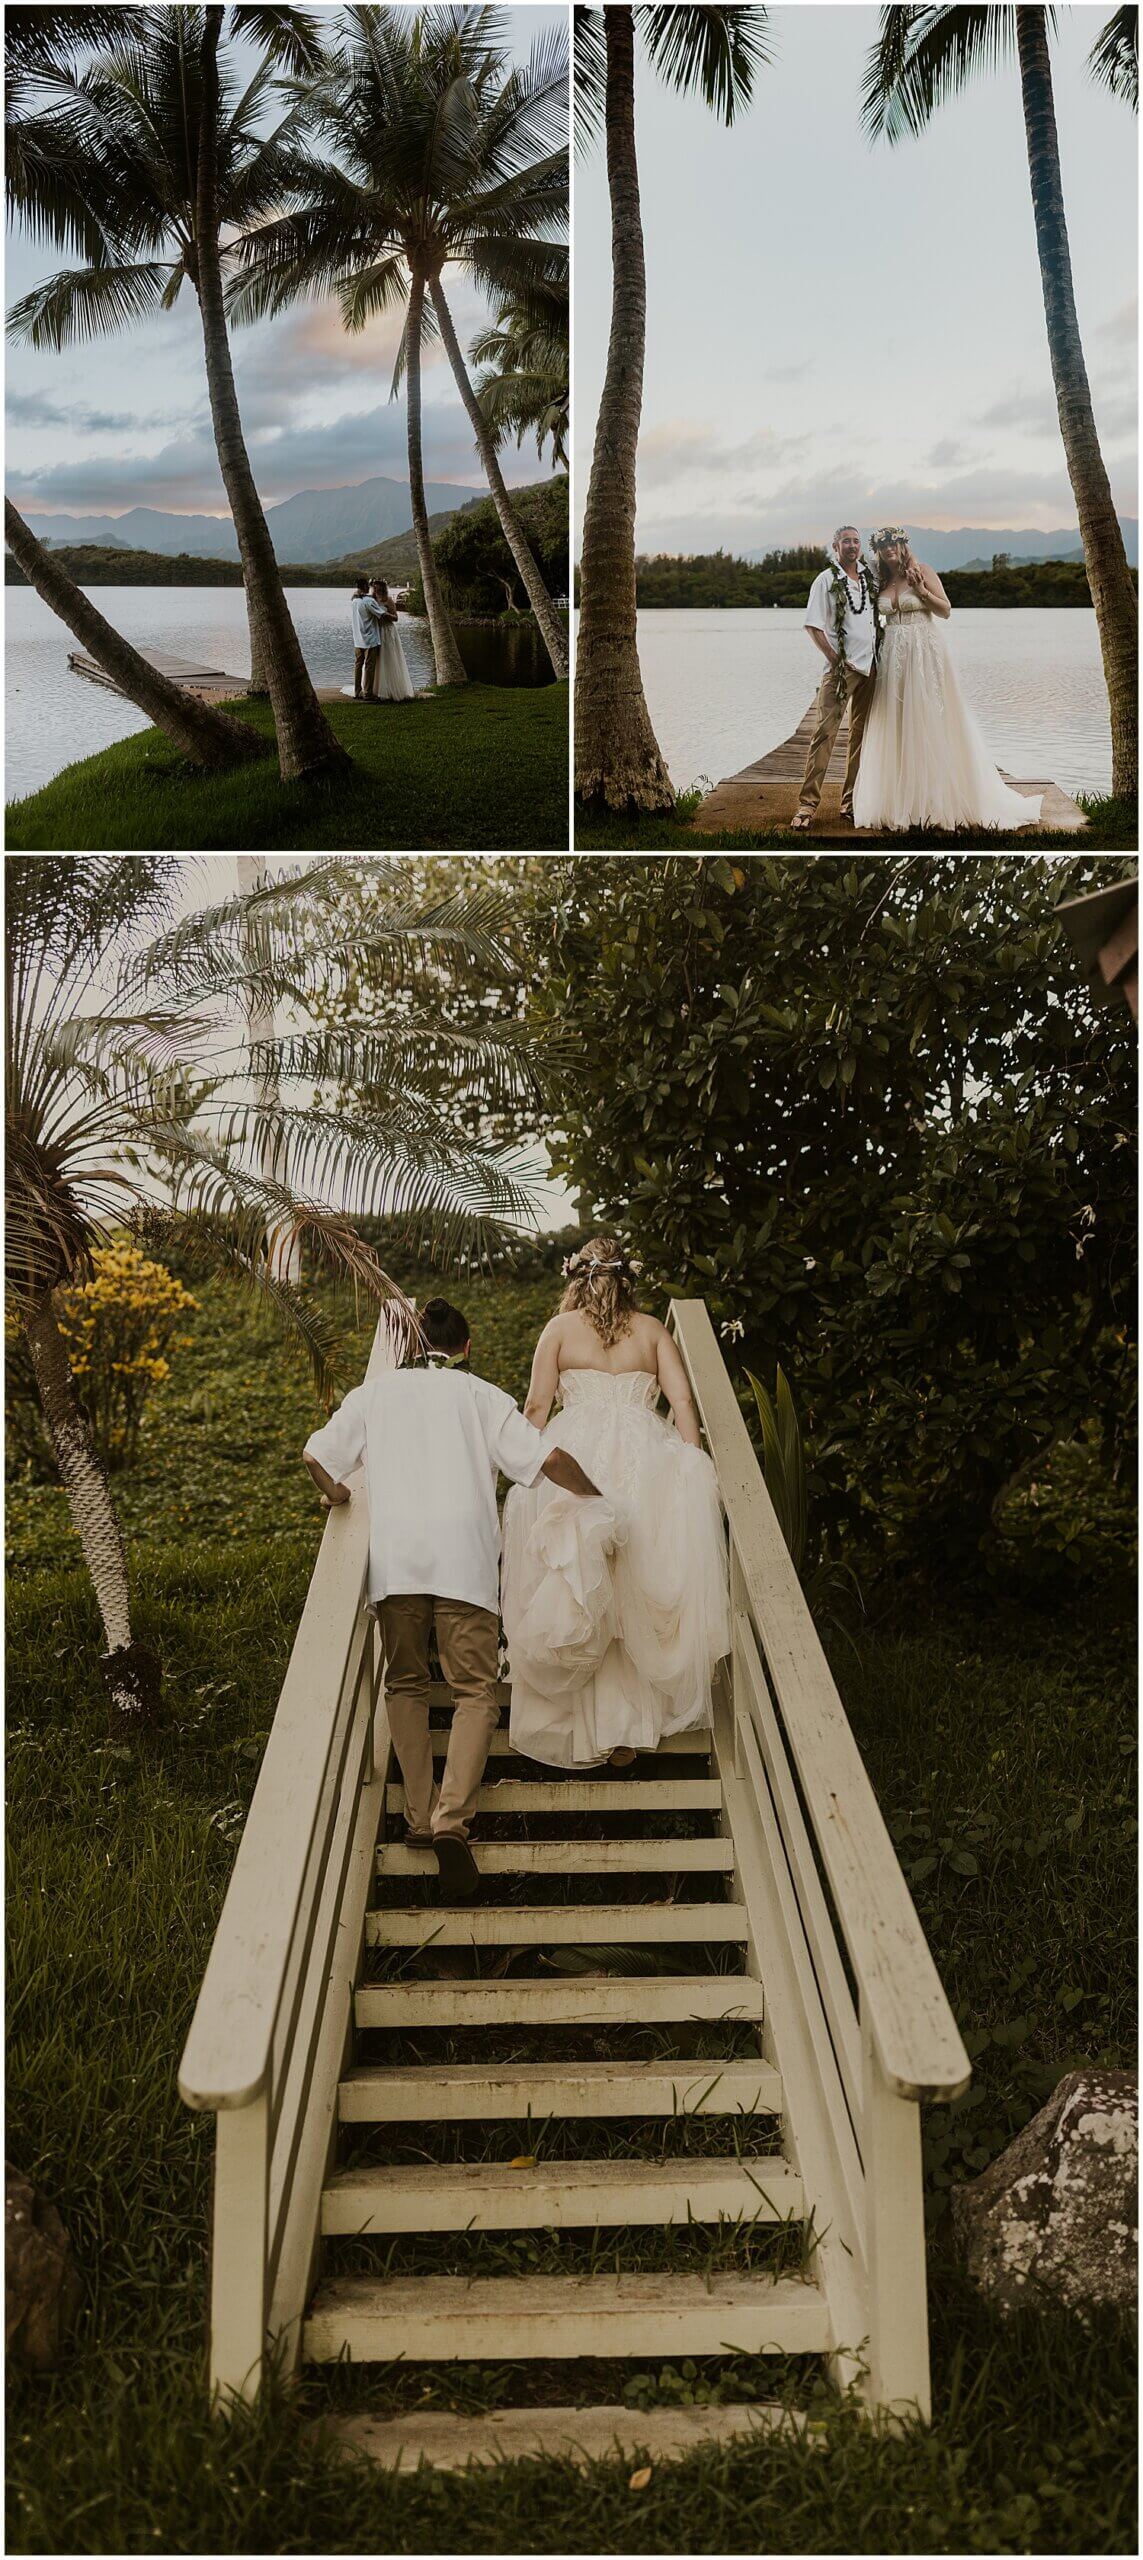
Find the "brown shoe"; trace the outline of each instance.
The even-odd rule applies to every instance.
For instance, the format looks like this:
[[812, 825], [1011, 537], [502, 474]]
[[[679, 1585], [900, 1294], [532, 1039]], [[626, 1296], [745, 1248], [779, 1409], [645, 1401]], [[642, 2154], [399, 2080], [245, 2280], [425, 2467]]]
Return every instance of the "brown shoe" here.
[[434, 1845], [434, 1836], [431, 1830], [418, 1830], [407, 1826], [404, 1835], [404, 1845], [409, 1848], [422, 1849], [432, 1849]]
[[433, 1840], [439, 1875], [446, 1892], [452, 1899], [471, 1900], [479, 1890], [480, 1874], [467, 1839], [457, 1833], [437, 1832]]

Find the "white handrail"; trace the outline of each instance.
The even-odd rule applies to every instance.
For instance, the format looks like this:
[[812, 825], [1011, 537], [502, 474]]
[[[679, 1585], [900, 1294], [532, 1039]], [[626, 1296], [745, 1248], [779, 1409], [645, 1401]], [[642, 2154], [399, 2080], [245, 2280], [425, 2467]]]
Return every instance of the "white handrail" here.
[[968, 2084], [971, 2068], [888, 1832], [804, 1598], [703, 1300], [673, 1301], [669, 1316], [717, 1467], [742, 1585], [858, 1987], [860, 2008], [891, 2091], [904, 2098], [951, 2098]]

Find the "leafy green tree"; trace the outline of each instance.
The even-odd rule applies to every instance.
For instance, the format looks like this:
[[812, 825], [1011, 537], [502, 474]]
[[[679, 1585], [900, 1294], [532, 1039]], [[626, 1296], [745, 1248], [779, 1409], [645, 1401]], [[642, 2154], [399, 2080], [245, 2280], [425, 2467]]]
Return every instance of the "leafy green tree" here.
[[[386, 865], [327, 864], [173, 922], [168, 914], [180, 866], [168, 858], [11, 857], [7, 864], [6, 1285], [26, 1339], [59, 1472], [102, 1613], [108, 1694], [119, 1717], [149, 1720], [158, 1710], [158, 1665], [133, 1639], [126, 1552], [107, 1478], [76, 1393], [54, 1307], [56, 1289], [89, 1276], [96, 1247], [125, 1232], [202, 1270], [226, 1272], [254, 1291], [308, 1356], [323, 1392], [333, 1391], [338, 1328], [307, 1287], [285, 1278], [290, 1243], [304, 1243], [313, 1262], [385, 1299], [390, 1285], [356, 1220], [393, 1216], [446, 1246], [526, 1214], [529, 1189], [499, 1146], [476, 1133], [455, 1099], [536, 1105], [538, 1043], [516, 1028], [506, 1041], [488, 1021], [451, 1045], [434, 1000], [451, 967], [481, 972], [490, 987], [512, 973], [504, 940], [511, 904], [491, 886], [406, 898]], [[315, 1011], [365, 973], [401, 1007], [370, 1024], [321, 1023]], [[350, 930], [339, 902], [352, 873], [360, 901]], [[250, 1023], [286, 1021], [251, 1045]]]
[[[883, 6], [880, 37], [871, 54], [864, 90], [863, 118], [868, 134], [895, 142], [922, 132], [938, 109], [976, 74], [1016, 55], [1020, 76], [1027, 155], [1050, 357], [1064, 451], [1077, 509], [1110, 704], [1114, 795], [1131, 797], [1138, 789], [1138, 679], [1136, 599], [1095, 422], [1076, 309], [1052, 86], [1049, 32], [1055, 13], [1043, 6]], [[1137, 109], [1137, 8], [1115, 12], [1089, 57], [1093, 74]]]
[[584, 135], [605, 134], [611, 217], [613, 291], [610, 336], [584, 516], [575, 692], [575, 786], [578, 797], [622, 811], [670, 810], [675, 797], [645, 703], [637, 644], [635, 565], [636, 471], [646, 336], [646, 276], [635, 132], [635, 40], [639, 33], [651, 63], [674, 89], [697, 92], [728, 126], [750, 99], [756, 69], [768, 59], [767, 9], [758, 7], [625, 6], [574, 9], [577, 109]]
[[890, 1548], [964, 1562], [980, 1547], [998, 1492], [1029, 1457], [1099, 1416], [1111, 1461], [1129, 1428], [1134, 1294], [1133, 1034], [1125, 1009], [1094, 1012], [1053, 916], [1060, 894], [1116, 872], [1111, 862], [859, 857], [613, 859], [560, 866], [553, 914], [536, 938], [541, 1013], [576, 1025], [577, 1061], [560, 1099], [556, 1164], [605, 1221], [622, 1225], [667, 1286], [708, 1294], [745, 1366], [768, 1383], [781, 1363], [807, 1422], [822, 1520]]
[[[249, 615], [253, 689], [269, 691], [283, 779], [328, 775], [348, 763], [317, 699], [293, 624], [244, 439], [234, 380], [223, 298], [223, 233], [254, 221], [305, 185], [308, 165], [297, 141], [301, 107], [296, 101], [266, 132], [262, 128], [277, 96], [276, 67], [312, 73], [319, 59], [314, 21], [304, 11], [286, 8], [160, 6], [120, 12], [115, 44], [75, 76], [39, 120], [40, 157], [25, 179], [46, 230], [69, 218], [88, 255], [82, 268], [65, 268], [35, 287], [8, 314], [10, 335], [55, 350], [109, 334], [174, 304], [188, 281], [198, 301], [215, 443], [242, 560]], [[225, 34], [254, 39], [263, 57], [253, 79], [241, 87], [229, 50], [220, 48]]]
[[[434, 552], [448, 602], [459, 615], [483, 615], [526, 609], [527, 599], [521, 587], [514, 560], [503, 537], [492, 500], [461, 510], [435, 539]], [[547, 484], [516, 495], [516, 504], [550, 592], [567, 593], [569, 563], [568, 483], [563, 475]]]
[[305, 206], [252, 227], [240, 249], [247, 265], [232, 306], [243, 319], [280, 309], [301, 294], [335, 291], [350, 331], [404, 301], [406, 320], [393, 386], [406, 382], [412, 513], [438, 683], [463, 683], [466, 676], [436, 578], [425, 503], [421, 427], [421, 343], [430, 330], [440, 333], [477, 444], [504, 535], [557, 674], [567, 675], [567, 641], [500, 470], [494, 436], [467, 373], [441, 277], [451, 263], [496, 299], [566, 282], [568, 177], [566, 44], [560, 32], [540, 41], [525, 69], [508, 68], [495, 9], [406, 9], [368, 5], [343, 9], [327, 76], [308, 96], [308, 110], [331, 157], [313, 172]]

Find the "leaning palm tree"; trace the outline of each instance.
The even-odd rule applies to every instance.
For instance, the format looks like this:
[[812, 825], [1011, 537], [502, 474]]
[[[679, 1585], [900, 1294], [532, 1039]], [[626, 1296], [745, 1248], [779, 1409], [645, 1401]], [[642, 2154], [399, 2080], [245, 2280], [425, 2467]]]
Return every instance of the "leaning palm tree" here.
[[[121, 12], [115, 7], [76, 6], [53, 9], [9, 8], [4, 16], [6, 193], [9, 216], [55, 247], [95, 258], [102, 254], [102, 173], [92, 170], [90, 187], [77, 186], [70, 123], [60, 112], [59, 92], [70, 84], [79, 54], [113, 33]], [[123, 694], [137, 704], [192, 766], [217, 772], [255, 758], [263, 751], [258, 736], [242, 723], [189, 696], [158, 671], [116, 631], [36, 537], [10, 500], [5, 502], [6, 541], [26, 579]]]
[[118, 42], [77, 76], [40, 123], [68, 149], [70, 174], [56, 169], [53, 200], [71, 191], [99, 232], [83, 267], [62, 270], [35, 287], [8, 315], [14, 338], [57, 349], [110, 333], [175, 303], [187, 282], [198, 300], [216, 448], [241, 556], [250, 623], [253, 689], [269, 691], [283, 779], [327, 775], [347, 762], [316, 697], [293, 624], [245, 443], [237, 401], [224, 309], [222, 236], [305, 186], [309, 166], [297, 140], [301, 111], [296, 99], [268, 132], [263, 128], [274, 103], [275, 63], [312, 71], [318, 59], [316, 39], [305, 11], [233, 8], [231, 33], [255, 36], [264, 52], [252, 79], [241, 86], [232, 62], [219, 59], [225, 13], [221, 7], [159, 6], [123, 12]]
[[[1076, 310], [1054, 106], [1048, 31], [1056, 13], [1041, 6], [895, 6], [882, 7], [880, 36], [870, 55], [863, 96], [863, 119], [868, 135], [894, 143], [924, 131], [937, 109], [975, 74], [1015, 55], [1019, 69], [1028, 162], [1050, 358], [1066, 462], [1076, 504], [1088, 581], [1097, 621], [1110, 707], [1114, 795], [1132, 798], [1138, 787], [1137, 682], [1137, 606], [1121, 531], [1097, 433]], [[1137, 9], [1118, 11], [1103, 30], [1089, 58], [1093, 75], [1137, 105]]]
[[439, 684], [463, 683], [465, 674], [433, 558], [424, 491], [421, 416], [422, 344], [429, 332], [439, 332], [476, 440], [499, 520], [557, 675], [567, 673], [566, 636], [504, 481], [494, 438], [465, 365], [441, 276], [453, 264], [496, 299], [535, 287], [566, 284], [567, 148], [567, 54], [562, 32], [541, 40], [525, 69], [508, 69], [499, 40], [496, 10], [441, 7], [423, 11], [357, 5], [343, 11], [329, 75], [311, 94], [308, 110], [330, 156], [315, 174], [306, 207], [251, 230], [239, 249], [247, 268], [230, 301], [235, 317], [254, 318], [279, 309], [300, 295], [336, 291], [347, 328], [355, 330], [403, 301], [408, 308], [392, 386], [406, 382], [410, 492], [421, 577]]
[[579, 798], [634, 812], [666, 811], [673, 806], [674, 794], [644, 699], [637, 643], [635, 559], [636, 463], [642, 400], [646, 320], [646, 277], [635, 136], [635, 38], [641, 34], [651, 61], [675, 89], [697, 91], [728, 125], [751, 97], [756, 69], [769, 59], [765, 7], [610, 6], [575, 9], [576, 95], [585, 135], [604, 128], [611, 211], [613, 288], [610, 337], [583, 526], [575, 698], [575, 787]]
[[484, 368], [475, 385], [481, 411], [497, 441], [514, 432], [518, 448], [528, 435], [534, 435], [539, 456], [550, 440], [553, 463], [567, 469], [570, 426], [570, 299], [567, 287], [549, 286], [501, 305], [493, 328], [483, 331], [470, 348], [470, 361]]
[[[337, 861], [178, 920], [170, 916], [181, 865], [165, 857], [12, 857], [7, 864], [6, 1284], [27, 1340], [49, 1436], [97, 1597], [105, 1636], [104, 1677], [118, 1716], [146, 1720], [158, 1710], [157, 1666], [133, 1641], [126, 1551], [107, 1480], [77, 1396], [54, 1307], [56, 1289], [89, 1273], [94, 1248], [124, 1231], [241, 1281], [271, 1308], [328, 1395], [337, 1371], [337, 1329], [307, 1291], [288, 1278], [291, 1243], [384, 1302], [393, 1288], [354, 1220], [393, 1215], [448, 1250], [518, 1219], [530, 1209], [530, 1187], [505, 1149], [473, 1128], [471, 1103], [483, 1090], [497, 1111], [509, 1096], [532, 1119], [546, 1066], [536, 1038], [510, 1016], [452, 1030], [440, 993], [442, 971], [479, 972], [488, 991], [515, 989], [507, 935], [513, 901], [501, 889], [409, 896], [389, 864], [362, 865], [360, 887], [372, 893], [350, 924], [341, 905], [347, 866]], [[317, 1014], [366, 969], [406, 998], [395, 1018], [355, 1029]], [[250, 1021], [272, 1022], [286, 1024], [250, 1044]]]

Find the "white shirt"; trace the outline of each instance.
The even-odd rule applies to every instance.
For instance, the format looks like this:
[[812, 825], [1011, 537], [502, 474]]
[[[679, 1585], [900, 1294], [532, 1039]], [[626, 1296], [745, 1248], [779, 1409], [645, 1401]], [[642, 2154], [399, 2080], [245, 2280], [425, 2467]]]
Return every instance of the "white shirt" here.
[[[848, 579], [849, 601], [845, 625], [845, 640], [848, 663], [856, 672], [867, 673], [873, 668], [875, 599], [870, 591], [872, 583], [866, 571], [866, 600], [864, 613], [853, 610], [861, 601], [860, 563], [858, 573]], [[827, 567], [819, 573], [812, 584], [803, 626], [823, 632], [835, 648], [837, 643], [838, 599], [833, 574]]]
[[526, 1486], [537, 1479], [546, 1453], [544, 1440], [505, 1392], [483, 1379], [458, 1369], [419, 1366], [385, 1371], [349, 1392], [332, 1418], [307, 1441], [304, 1455], [316, 1458], [334, 1480], [343, 1481], [364, 1456], [370, 1515], [369, 1601], [378, 1601], [392, 1594], [431, 1593], [497, 1612], [499, 1600], [500, 1533], [496, 1497], [497, 1471]]
[[371, 597], [354, 595], [351, 600], [351, 619], [353, 639], [356, 647], [367, 648], [378, 645], [381, 625], [380, 609]]

